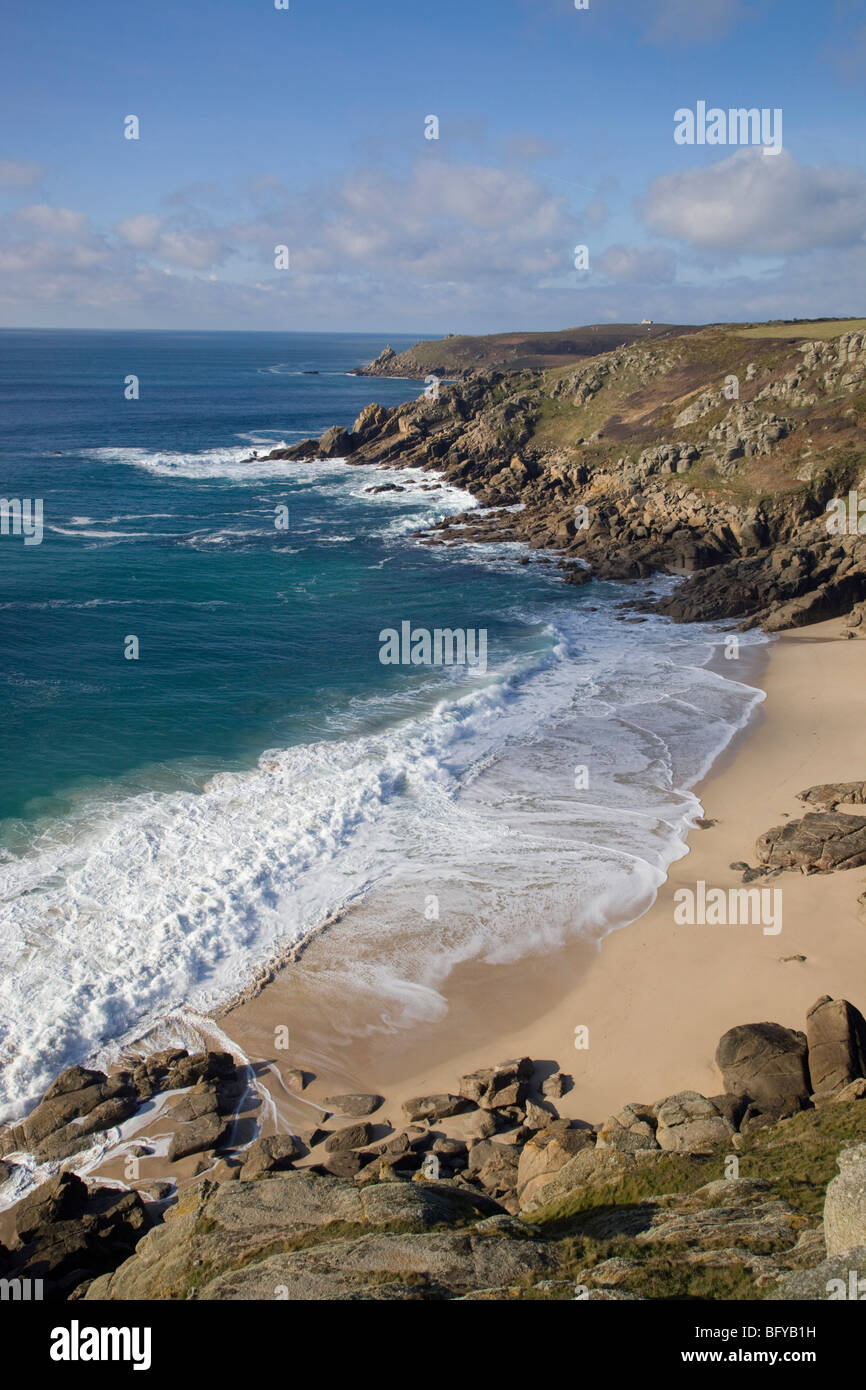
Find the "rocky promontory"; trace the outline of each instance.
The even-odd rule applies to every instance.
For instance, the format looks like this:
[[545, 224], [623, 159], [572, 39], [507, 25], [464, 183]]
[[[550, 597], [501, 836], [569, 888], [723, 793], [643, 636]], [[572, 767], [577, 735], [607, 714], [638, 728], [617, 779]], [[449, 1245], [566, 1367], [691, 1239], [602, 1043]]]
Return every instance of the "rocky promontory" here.
[[578, 365], [538, 370], [472, 370], [462, 381], [437, 382], [417, 399], [392, 409], [371, 403], [350, 429], [335, 425], [323, 435], [269, 455], [278, 459], [344, 458], [347, 462], [430, 469], [477, 497], [482, 509], [446, 519], [431, 540], [444, 545], [469, 540], [514, 541], [559, 552], [567, 580], [581, 584], [594, 577], [628, 582], [662, 572], [683, 578], [670, 594], [637, 605], [683, 621], [724, 619], [773, 631], [849, 614], [851, 636], [862, 634], [866, 617], [866, 331], [800, 342], [725, 326], [664, 335], [602, 353]]
[[552, 332], [511, 332], [483, 336], [447, 334], [444, 338], [418, 341], [412, 348], [397, 353], [389, 343], [371, 362], [355, 370], [355, 376], [424, 377], [432, 374], [441, 377], [462, 378], [476, 371], [496, 368], [541, 370], [571, 364], [635, 342], [693, 331], [683, 326], [645, 323], [638, 324], [596, 324]]

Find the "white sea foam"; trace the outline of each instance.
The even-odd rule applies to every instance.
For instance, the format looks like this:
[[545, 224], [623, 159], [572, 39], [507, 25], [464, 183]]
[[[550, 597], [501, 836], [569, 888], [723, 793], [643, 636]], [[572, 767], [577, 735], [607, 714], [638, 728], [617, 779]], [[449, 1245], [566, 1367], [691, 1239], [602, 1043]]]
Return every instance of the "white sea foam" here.
[[120, 514], [101, 519], [84, 516], [76, 516], [69, 518], [69, 524], [79, 526], [108, 525], [130, 520], [161, 519], [172, 519], [176, 513], [132, 513], [130, 514]]
[[[249, 448], [235, 446], [195, 452], [162, 451], [131, 447], [109, 447], [90, 450], [88, 456], [108, 464], [123, 464], [139, 468], [155, 476], [191, 480], [226, 479], [241, 481], [294, 477], [296, 465], [283, 461], [267, 461], [263, 458], [249, 459]], [[283, 441], [275, 441], [269, 448], [286, 447]]]
[[[456, 962], [477, 954], [504, 961], [575, 932], [593, 938], [648, 906], [700, 808], [689, 789], [762, 695], [701, 667], [710, 647], [702, 634], [675, 635], [658, 619], [635, 628], [575, 606], [564, 611], [529, 670], [500, 669], [432, 705], [417, 691], [371, 704], [369, 726], [391, 716], [390, 726], [374, 735], [355, 732], [329, 741], [265, 753], [250, 772], [218, 775], [201, 792], [139, 793], [122, 801], [92, 801], [0, 869], [0, 1057], [5, 1063], [4, 1114], [17, 1112], [66, 1063], [84, 1058], [184, 1005], [202, 1010], [231, 995], [260, 962], [304, 937], [338, 909], [376, 892], [400, 907], [380, 916], [381, 948], [395, 950], [387, 988], [397, 1013], [436, 1011], [438, 984]], [[443, 916], [432, 931], [421, 909], [429, 892], [440, 897]], [[574, 765], [590, 767], [590, 790], [575, 791]]]
[[[46, 529], [52, 532], [88, 541], [96, 539], [119, 539], [124, 540], [137, 538], [158, 536], [160, 533], [129, 531], [129, 532], [96, 530], [90, 529], [85, 532], [77, 529], [72, 529], [59, 526], [50, 526]], [[171, 533], [161, 533], [165, 535]]]
[[[249, 448], [237, 446], [197, 452], [175, 452], [126, 447], [106, 447], [89, 451], [89, 456], [105, 463], [126, 465], [141, 469], [157, 477], [205, 481], [222, 479], [240, 482], [278, 480], [313, 486], [339, 482], [345, 485], [348, 469], [357, 483], [345, 490], [346, 499], [354, 502], [358, 499], [377, 504], [386, 513], [400, 511], [384, 527], [371, 530], [372, 537], [398, 539], [426, 524], [456, 512], [474, 510], [478, 504], [471, 494], [448, 483], [437, 474], [416, 469], [391, 469], [383, 471], [375, 464], [348, 465], [341, 459], [297, 461], [249, 459]], [[401, 493], [368, 493], [369, 487], [382, 482], [384, 478], [405, 488]], [[104, 539], [125, 539], [130, 533], [106, 533]], [[268, 442], [268, 448], [285, 447], [284, 442]], [[99, 538], [100, 533], [88, 532], [88, 537]], [[339, 507], [341, 498], [336, 493], [333, 499]], [[407, 505], [414, 509], [406, 515]]]

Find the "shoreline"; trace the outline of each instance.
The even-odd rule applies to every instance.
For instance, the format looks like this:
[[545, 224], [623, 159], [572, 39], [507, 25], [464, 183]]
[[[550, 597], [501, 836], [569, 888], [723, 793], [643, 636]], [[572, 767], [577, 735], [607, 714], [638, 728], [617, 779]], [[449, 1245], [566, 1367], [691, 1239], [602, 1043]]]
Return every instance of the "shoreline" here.
[[[351, 931], [352, 911], [306, 945], [303, 966], [279, 970], [264, 988], [220, 1014], [220, 1024], [246, 1055], [269, 1063], [280, 1127], [289, 1129], [330, 1093], [370, 1091], [387, 1098], [381, 1112], [396, 1120], [396, 1107], [410, 1095], [452, 1090], [459, 1075], [512, 1056], [528, 1055], [538, 1062], [555, 1061], [574, 1076], [574, 1086], [559, 1103], [560, 1114], [596, 1124], [630, 1100], [652, 1101], [686, 1087], [712, 1096], [722, 1088], [712, 1055], [720, 1034], [739, 1023], [769, 1020], [796, 1027], [819, 994], [842, 995], [860, 964], [858, 896], [864, 885], [858, 870], [808, 877], [788, 871], [773, 882], [784, 894], [783, 932], [764, 936], [759, 926], [677, 926], [673, 919], [673, 893], [700, 879], [724, 889], [741, 885], [730, 863], [753, 859], [755, 838], [785, 817], [804, 814], [795, 794], [814, 783], [852, 778], [850, 734], [856, 726], [865, 657], [860, 642], [845, 640], [839, 619], [786, 633], [762, 651], [760, 682], [768, 697], [717, 758], [707, 776], [693, 789], [713, 826], [689, 832], [687, 854], [672, 864], [653, 904], [641, 917], [607, 934], [597, 946], [579, 942], [503, 965], [476, 960], [456, 967], [440, 989], [448, 1002], [445, 1016], [389, 1032], [374, 988], [350, 994], [351, 958], [335, 970], [342, 937]], [[839, 678], [830, 689], [813, 689], [815, 645], [831, 646]], [[297, 1100], [277, 1078], [288, 1067], [313, 1072], [315, 1079]], [[287, 1054], [273, 1049], [279, 1027], [289, 1028], [291, 1043]], [[577, 1026], [589, 1028], [589, 1050], [575, 1051], [574, 1034]]]

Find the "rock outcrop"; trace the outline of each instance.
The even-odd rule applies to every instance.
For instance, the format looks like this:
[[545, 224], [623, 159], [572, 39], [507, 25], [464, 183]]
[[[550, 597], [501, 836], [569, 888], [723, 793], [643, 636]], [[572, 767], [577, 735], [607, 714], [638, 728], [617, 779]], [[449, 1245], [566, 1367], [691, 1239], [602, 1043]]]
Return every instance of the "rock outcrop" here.
[[[132, 1259], [88, 1287], [87, 1299], [135, 1299], [178, 1298], [242, 1300], [279, 1297], [282, 1287], [292, 1299], [376, 1299], [444, 1297], [551, 1268], [555, 1262], [548, 1246], [527, 1227], [523, 1241], [491, 1233], [476, 1234], [472, 1225], [499, 1209], [491, 1202], [445, 1185], [388, 1181], [361, 1189], [337, 1178], [298, 1173], [278, 1174], [254, 1183], [200, 1184], [185, 1191], [163, 1225], [144, 1238]], [[340, 1231], [340, 1237], [328, 1239], [330, 1229]]]
[[866, 1143], [843, 1148], [839, 1156], [839, 1175], [828, 1185], [824, 1209], [824, 1229], [827, 1254], [832, 1256], [846, 1253], [857, 1247], [866, 1246]]
[[[678, 622], [730, 619], [745, 628], [759, 624], [771, 632], [848, 614], [852, 638], [866, 634], [866, 522], [846, 500], [866, 494], [866, 424], [856, 399], [866, 362], [862, 333], [841, 334], [836, 342], [777, 344], [744, 339], [734, 330], [718, 327], [631, 340], [564, 370], [505, 369], [513, 357], [480, 369], [478, 352], [446, 382], [433, 344], [419, 345], [413, 355], [384, 353], [375, 373], [437, 377], [435, 388], [393, 410], [372, 403], [349, 430], [335, 425], [321, 437], [272, 453], [271, 458], [343, 457], [349, 462], [430, 469], [473, 494], [486, 510], [446, 519], [428, 542], [515, 541], [562, 552], [564, 580], [580, 588], [592, 577], [630, 581], [666, 571], [683, 579], [670, 593], [634, 601], [636, 611], [655, 610]], [[722, 359], [738, 382], [737, 399], [726, 398], [717, 364]], [[465, 350], [461, 339], [448, 346], [452, 356]]]
[[[727, 1031], [716, 1054], [726, 1090], [710, 1098], [688, 1089], [650, 1103], [629, 1103], [598, 1126], [557, 1116], [543, 1068], [522, 1057], [462, 1076], [457, 1093], [410, 1100], [404, 1129], [362, 1120], [308, 1134], [259, 1136], [176, 1185], [151, 1183], [152, 1200], [63, 1171], [17, 1203], [15, 1248], [0, 1251], [0, 1277], [44, 1278], [54, 1298], [240, 1300], [250, 1299], [355, 1300], [704, 1297], [709, 1286], [721, 1297], [773, 1296], [782, 1287], [798, 1298], [812, 1296], [813, 1272], [866, 1246], [866, 1077], [860, 1075], [864, 1020], [848, 1002], [821, 997], [808, 1013], [808, 1036], [775, 1023], [747, 1024]], [[191, 1131], [214, 1114], [212, 1097], [233, 1072], [224, 1054], [178, 1055], [140, 1073], [192, 1082], [179, 1096], [180, 1130]], [[69, 1069], [34, 1110], [106, 1084], [101, 1074]], [[379, 1107], [377, 1094], [330, 1097], [343, 1111]], [[839, 1132], [854, 1140], [839, 1154]]]
[[866, 1020], [860, 1012], [845, 1000], [834, 1000], [827, 996], [821, 996], [807, 1013], [808, 1067], [814, 1093], [824, 1096], [837, 1094], [850, 1084], [866, 1076]]
[[656, 1109], [657, 1124], [655, 1135], [660, 1148], [667, 1152], [707, 1153], [720, 1144], [729, 1142], [734, 1132], [734, 1126], [709, 1099], [693, 1091], [684, 1091], [664, 1100]]
[[759, 1023], [736, 1026], [723, 1036], [716, 1051], [716, 1062], [722, 1074], [727, 1093], [747, 1096], [763, 1108], [777, 1114], [793, 1113], [807, 1103], [812, 1090], [808, 1070], [808, 1051], [806, 1035], [774, 1023]]
[[757, 840], [756, 849], [759, 862], [768, 866], [785, 869], [798, 868], [807, 873], [824, 873], [863, 866], [866, 862], [866, 817], [855, 816], [841, 811], [809, 812], [802, 819], [792, 820], [769, 830]]
[[0, 1278], [42, 1280], [44, 1298], [54, 1300], [67, 1298], [83, 1283], [129, 1256], [150, 1224], [144, 1203], [136, 1192], [95, 1184], [88, 1184], [72, 1172], [62, 1172], [30, 1193], [15, 1208], [15, 1239], [8, 1251], [0, 1247]]

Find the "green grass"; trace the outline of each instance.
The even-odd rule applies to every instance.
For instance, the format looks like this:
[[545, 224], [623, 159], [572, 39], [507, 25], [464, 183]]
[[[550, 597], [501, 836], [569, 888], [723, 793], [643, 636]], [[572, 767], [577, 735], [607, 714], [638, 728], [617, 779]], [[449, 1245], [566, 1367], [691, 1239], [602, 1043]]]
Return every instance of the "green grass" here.
[[747, 1141], [740, 1155], [740, 1176], [764, 1178], [772, 1183], [772, 1192], [806, 1214], [820, 1218], [827, 1184], [837, 1173], [837, 1156], [844, 1144], [866, 1142], [866, 1105], [860, 1100], [844, 1104], [832, 1103], [817, 1110], [806, 1111], [767, 1129], [758, 1131]]
[[777, 338], [816, 340], [828, 340], [847, 333], [866, 330], [866, 318], [842, 320], [827, 320], [789, 324], [767, 324], [737, 330], [737, 336], [756, 339]]
[[[666, 1194], [691, 1194], [706, 1183], [723, 1177], [729, 1146], [721, 1146], [710, 1156], [670, 1154], [604, 1185], [579, 1188], [558, 1201], [523, 1218], [537, 1226], [544, 1237], [557, 1243], [558, 1271], [545, 1277], [576, 1281], [577, 1274], [617, 1255], [635, 1262], [636, 1267], [616, 1287], [648, 1299], [748, 1299], [762, 1296], [746, 1266], [741, 1264], [693, 1265], [686, 1258], [693, 1247], [683, 1244], [659, 1246], [641, 1245], [626, 1233], [600, 1239], [608, 1217], [624, 1222], [632, 1212]], [[838, 1153], [848, 1143], [866, 1142], [866, 1102], [856, 1101], [841, 1105], [833, 1103], [819, 1109], [807, 1111], [747, 1136], [739, 1153], [739, 1177], [764, 1179], [769, 1185], [762, 1201], [785, 1200], [801, 1215], [804, 1229], [811, 1229], [820, 1221], [827, 1185], [836, 1174]], [[574, 1298], [569, 1290], [539, 1291], [525, 1296], [551, 1300]], [[724, 1204], [723, 1195], [706, 1204], [707, 1208]], [[751, 1244], [751, 1253], [775, 1253], [770, 1246], [760, 1252]]]

